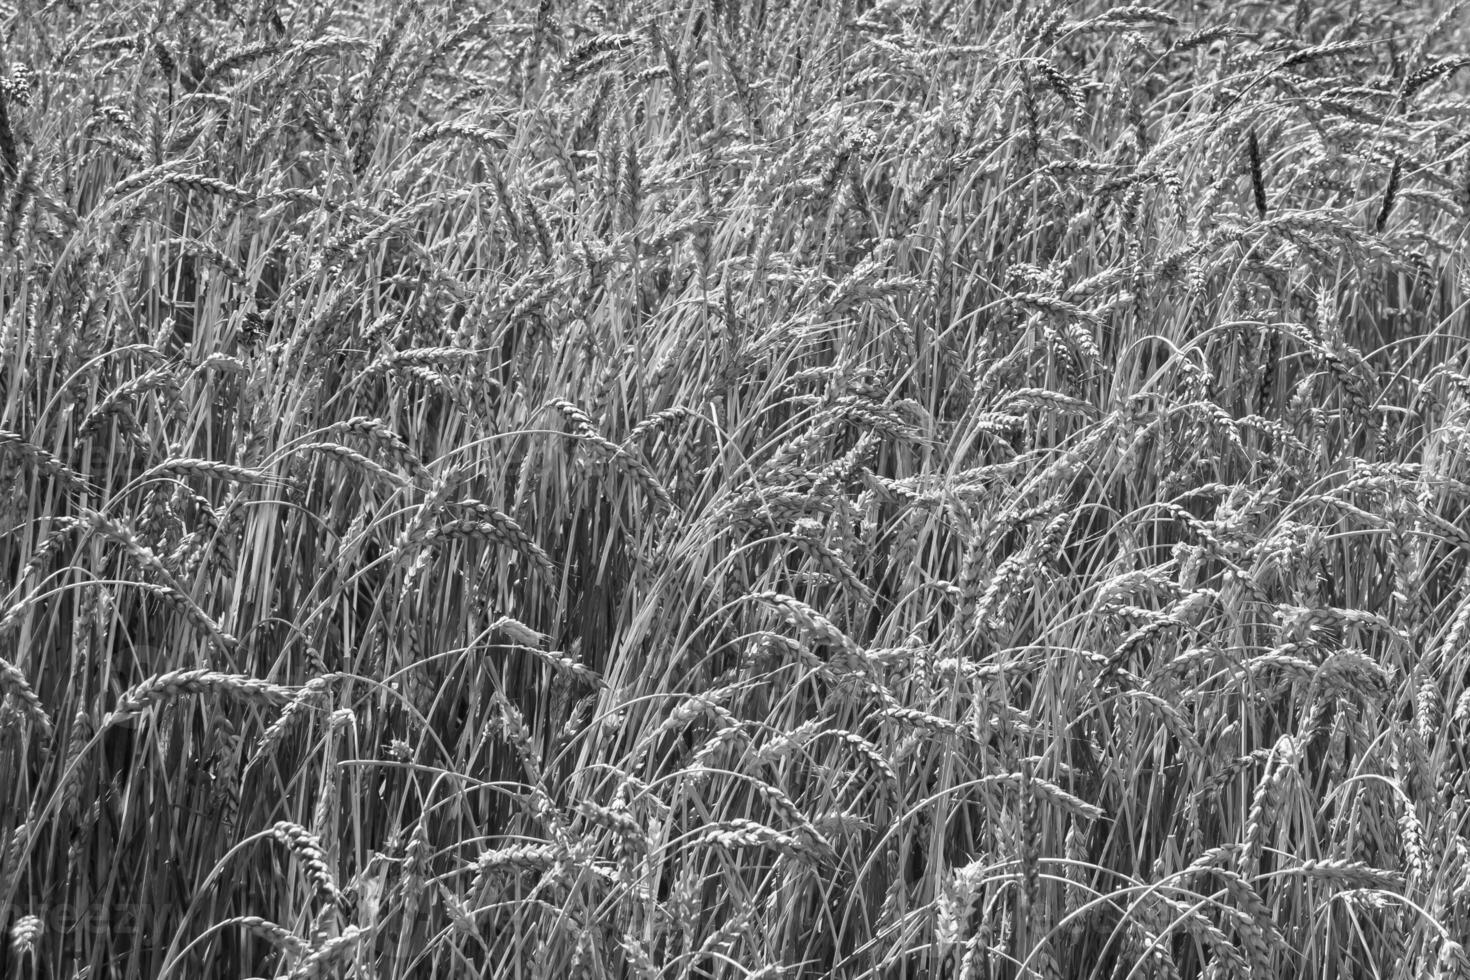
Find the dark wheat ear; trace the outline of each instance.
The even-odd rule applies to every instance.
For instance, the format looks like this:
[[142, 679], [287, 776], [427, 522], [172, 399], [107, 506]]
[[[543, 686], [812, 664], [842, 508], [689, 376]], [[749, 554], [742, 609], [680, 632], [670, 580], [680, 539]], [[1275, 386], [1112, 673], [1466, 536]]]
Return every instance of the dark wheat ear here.
[[1253, 129], [1248, 136], [1248, 156], [1252, 186], [1256, 208], [1261, 221], [1265, 219], [1268, 211], [1266, 192], [1261, 165], [1259, 144], [1256, 134]]
[[1382, 200], [1381, 206], [1375, 224], [1375, 231], [1380, 234], [1384, 231], [1388, 219], [1395, 205], [1400, 183], [1402, 164], [1402, 157], [1396, 154]]
[[10, 122], [7, 104], [8, 92], [0, 92], [0, 188], [5, 187], [15, 176], [17, 169], [17, 146]]

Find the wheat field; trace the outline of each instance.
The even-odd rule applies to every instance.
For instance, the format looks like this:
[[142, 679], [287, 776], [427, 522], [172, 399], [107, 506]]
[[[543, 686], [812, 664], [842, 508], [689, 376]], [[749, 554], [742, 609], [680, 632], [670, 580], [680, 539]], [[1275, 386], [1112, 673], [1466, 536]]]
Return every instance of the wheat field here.
[[10, 1], [0, 21], [0, 978], [484, 978], [523, 980], [1470, 979], [1470, 333], [1464, 253], [1470, 216], [1470, 13], [1465, 2], [1103, 3], [1092, 0], [538, 0]]

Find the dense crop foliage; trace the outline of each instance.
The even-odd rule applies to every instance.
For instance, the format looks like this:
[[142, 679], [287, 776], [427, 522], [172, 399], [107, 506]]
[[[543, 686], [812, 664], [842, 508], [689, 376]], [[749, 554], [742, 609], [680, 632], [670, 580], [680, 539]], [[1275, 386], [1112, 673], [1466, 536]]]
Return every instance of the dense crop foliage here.
[[764, 0], [88, 3], [17, 0], [0, 22], [0, 977], [960, 978], [1470, 977], [1470, 651], [1470, 287], [1461, 262], [1470, 210], [1470, 13], [1447, 3], [1098, 3]]

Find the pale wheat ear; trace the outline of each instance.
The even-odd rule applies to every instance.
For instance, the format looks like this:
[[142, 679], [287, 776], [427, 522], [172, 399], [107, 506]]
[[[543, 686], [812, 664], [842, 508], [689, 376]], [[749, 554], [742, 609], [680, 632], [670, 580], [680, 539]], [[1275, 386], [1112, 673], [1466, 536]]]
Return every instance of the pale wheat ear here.
[[10, 930], [10, 945], [13, 953], [18, 960], [33, 955], [37, 941], [45, 930], [41, 919], [34, 915], [23, 915], [16, 919]]
[[50, 740], [54, 729], [53, 721], [20, 669], [15, 665], [0, 658], [0, 689], [4, 690], [6, 698], [15, 700], [24, 709], [24, 713], [36, 727], [41, 739]]

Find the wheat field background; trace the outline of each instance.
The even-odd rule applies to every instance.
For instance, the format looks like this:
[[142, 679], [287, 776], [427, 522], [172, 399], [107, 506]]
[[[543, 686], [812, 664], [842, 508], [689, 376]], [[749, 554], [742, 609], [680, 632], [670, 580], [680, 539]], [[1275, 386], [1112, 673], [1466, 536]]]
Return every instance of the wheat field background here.
[[1470, 651], [1470, 280], [1463, 261], [1470, 204], [1470, 11], [1463, 2], [1113, 3], [968, 0], [710, 0], [11, 2], [0, 27], [0, 978], [870, 978], [874, 979], [1470, 978]]

